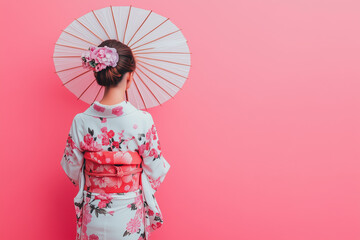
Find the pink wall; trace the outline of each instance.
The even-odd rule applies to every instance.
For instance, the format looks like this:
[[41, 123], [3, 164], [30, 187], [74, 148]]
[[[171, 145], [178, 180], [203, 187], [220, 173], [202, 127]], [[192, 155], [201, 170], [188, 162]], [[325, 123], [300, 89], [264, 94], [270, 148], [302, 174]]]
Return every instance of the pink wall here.
[[[188, 81], [174, 99], [159, 108], [149, 109], [158, 127], [164, 155], [173, 167], [157, 195], [166, 222], [163, 227], [153, 234], [153, 239], [195, 239], [288, 240], [360, 240], [360, 67], [359, 1], [342, 0], [206, 1], [141, 1], [131, 2], [133, 6], [148, 9], [168, 17], [182, 29], [192, 53], [192, 67]], [[54, 45], [61, 32], [73, 19], [93, 10], [116, 4], [120, 1], [44, 1], [6, 1], [1, 3], [1, 73], [0, 89], [1, 103], [1, 157], [0, 178], [2, 190], [0, 201], [0, 239], [55, 240], [75, 238], [75, 219], [72, 201], [77, 191], [66, 178], [59, 164], [72, 118], [77, 113], [85, 110], [89, 106], [79, 101], [63, 86], [54, 71], [52, 56]], [[121, 1], [122, 5], [129, 5], [131, 1]]]

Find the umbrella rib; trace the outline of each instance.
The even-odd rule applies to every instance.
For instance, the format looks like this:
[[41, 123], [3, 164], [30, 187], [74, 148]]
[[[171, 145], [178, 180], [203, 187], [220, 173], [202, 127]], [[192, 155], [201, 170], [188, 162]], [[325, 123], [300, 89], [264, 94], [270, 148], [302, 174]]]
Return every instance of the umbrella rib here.
[[[133, 78], [133, 81], [137, 90], [139, 94], [146, 109], [147, 109], [145, 102], [139, 89], [136, 83], [135, 78]], [[136, 74], [136, 71], [135, 72]]]
[[65, 85], [70, 82], [84, 74], [89, 72], [90, 70], [91, 72], [91, 69], [78, 75], [68, 81], [62, 84]]
[[71, 57], [75, 58], [78, 57], [82, 57], [80, 56], [53, 56], [53, 58], [67, 58]]
[[114, 15], [113, 10], [111, 5], [110, 5], [112, 16], [113, 22], [115, 27], [116, 37], [117, 35], [117, 40], [119, 40], [117, 28], [116, 23], [114, 17]]
[[162, 36], [158, 38], [153, 40], [137, 46], [132, 49], [134, 49], [139, 48], [137, 47], [144, 46], [145, 45], [153, 42], [163, 38], [177, 32], [181, 30], [182, 29], [179, 29], [175, 31]]
[[150, 15], [152, 11], [151, 9], [149, 13], [147, 16], [140, 26], [138, 28], [129, 41], [126, 45], [129, 45], [132, 40], [143, 25], [147, 19]]
[[83, 66], [81, 65], [82, 66], [77, 66], [65, 69], [58, 71], [54, 72], [57, 73], [70, 70], [77, 68], [79, 68]]
[[150, 77], [139, 68], [138, 68], [140, 72], [141, 72], [147, 77], [160, 88], [165, 92], [172, 98], [173, 96], [169, 93], [163, 88]]
[[78, 49], [83, 50], [89, 50], [87, 49], [78, 47], [66, 45], [55, 43], [55, 45], [66, 47]]
[[[138, 54], [147, 54], [158, 53], [162, 53], [177, 54], [191, 54], [191, 52], [141, 52]], [[136, 52], [135, 50], [134, 52]], [[137, 55], [136, 53], [135, 55]]]
[[91, 42], [79, 37], [64, 30], [62, 31], [72, 36], [81, 40], [90, 44], [95, 45], [95, 44]]
[[139, 74], [135, 72], [139, 78], [142, 82], [147, 88], [155, 98], [158, 102], [161, 106], [161, 104], [160, 102], [155, 95], [148, 86], [142, 79]]
[[88, 86], [82, 93], [78, 98], [78, 101], [81, 97], [89, 88], [95, 81], [97, 79], [94, 79], [91, 84], [88, 85]]
[[90, 32], [96, 37], [102, 41], [103, 41], [100, 37], [93, 32], [87, 27], [77, 19], [74, 19], [77, 21]]
[[125, 41], [126, 32], [128, 24], [131, 11], [131, 7], [132, 7], [130, 4], [129, 11], [126, 24], [123, 38], [123, 44]]
[[126, 101], [129, 101], [128, 96], [128, 92], [129, 91], [125, 90]]
[[152, 49], [157, 49], [154, 47], [149, 47], [151, 48], [147, 48], [135, 50], [134, 49], [133, 53], [136, 53], [140, 52], [141, 54], [141, 51]]
[[138, 62], [142, 62], [143, 63], [151, 66], [162, 70], [173, 74], [186, 79], [187, 77], [181, 75], [176, 73], [160, 67], [156, 66], [140, 60], [138, 60]]
[[102, 28], [109, 39], [110, 39], [110, 36], [109, 35], [102, 24], [101, 23], [94, 11], [92, 9], [92, 12], [99, 24]]
[[93, 101], [93, 104], [99, 94], [101, 90], [104, 86], [101, 86], [99, 89], [99, 90]]
[[182, 88], [176, 85], [170, 81], [166, 79], [160, 75], [152, 71], [144, 66], [140, 63], [139, 64], [139, 65], [155, 75], [161, 78], [167, 82], [171, 84], [180, 89]]
[[136, 57], [139, 58], [143, 58], [152, 60], [166, 62], [170, 63], [175, 64], [186, 66], [190, 66], [189, 67], [192, 65], [180, 63], [171, 61], [164, 60], [162, 59], [150, 58], [139, 56]]
[[142, 39], [146, 36], [152, 32], [168, 20], [170, 18], [167, 18], [167, 19], [154, 28], [150, 31], [135, 42], [128, 47], [131, 47]]

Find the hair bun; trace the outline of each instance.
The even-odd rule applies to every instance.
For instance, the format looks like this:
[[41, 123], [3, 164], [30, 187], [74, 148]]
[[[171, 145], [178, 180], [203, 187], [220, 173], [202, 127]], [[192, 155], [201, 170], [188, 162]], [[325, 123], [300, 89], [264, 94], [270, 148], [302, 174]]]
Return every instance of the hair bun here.
[[106, 68], [94, 73], [94, 75], [98, 84], [106, 87], [115, 86], [122, 80], [123, 76], [126, 72], [133, 72], [136, 68], [136, 64], [134, 56], [131, 49], [126, 45], [119, 41], [114, 39], [110, 39], [102, 42], [98, 47], [102, 47], [107, 46], [107, 47], [116, 49], [119, 56], [119, 59], [115, 67], [110, 66], [106, 67]]

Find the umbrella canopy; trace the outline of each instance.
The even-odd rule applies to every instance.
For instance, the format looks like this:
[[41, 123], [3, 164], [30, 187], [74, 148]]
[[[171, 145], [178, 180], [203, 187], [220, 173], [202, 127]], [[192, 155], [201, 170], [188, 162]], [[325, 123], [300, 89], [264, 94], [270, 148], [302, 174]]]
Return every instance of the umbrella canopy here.
[[64, 86], [84, 102], [91, 104], [96, 100], [101, 101], [105, 88], [97, 84], [93, 71], [82, 67], [81, 54], [88, 49], [90, 45], [98, 46], [102, 42], [109, 39], [115, 39], [130, 47], [134, 55], [137, 66], [133, 76], [133, 82], [126, 92], [126, 99], [139, 109], [147, 109], [160, 105], [173, 97], [182, 87], [188, 77], [190, 66], [190, 53], [187, 42], [180, 29], [173, 24], [169, 19], [155, 13], [151, 10], [147, 10], [130, 6], [111, 6], [97, 10], [92, 11], [73, 21], [61, 34], [55, 45], [53, 57], [56, 71]]

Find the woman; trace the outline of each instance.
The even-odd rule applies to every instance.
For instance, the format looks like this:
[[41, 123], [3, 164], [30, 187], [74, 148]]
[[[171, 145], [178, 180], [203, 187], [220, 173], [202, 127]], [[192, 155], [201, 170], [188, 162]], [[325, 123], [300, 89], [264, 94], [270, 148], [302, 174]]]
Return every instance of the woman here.
[[152, 231], [160, 227], [163, 223], [163, 218], [154, 194], [164, 179], [170, 167], [162, 154], [158, 136], [152, 116], [147, 112], [138, 109], [125, 99], [125, 92], [130, 86], [136, 66], [134, 57], [130, 48], [117, 40], [106, 40], [97, 47], [91, 47], [82, 57], [84, 67], [92, 68], [98, 85], [105, 86], [105, 93], [101, 101], [95, 101], [88, 109], [74, 117], [70, 130], [61, 164], [65, 172], [73, 184], [79, 187], [79, 191], [74, 200], [77, 219], [77, 232], [76, 239], [98, 240], [112, 240], [127, 239], [131, 240], [148, 239]]

